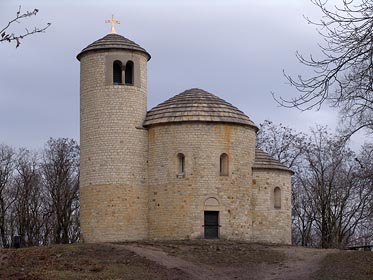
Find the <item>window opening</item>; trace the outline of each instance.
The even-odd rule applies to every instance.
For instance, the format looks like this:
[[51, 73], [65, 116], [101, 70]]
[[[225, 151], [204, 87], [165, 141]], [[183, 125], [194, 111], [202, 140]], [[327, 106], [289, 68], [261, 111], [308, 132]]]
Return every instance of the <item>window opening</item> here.
[[128, 85], [132, 85], [133, 83], [133, 79], [134, 65], [132, 61], [128, 61], [126, 64], [125, 71], [125, 84]]
[[281, 189], [278, 187], [277, 186], [274, 190], [274, 208], [276, 209], [280, 209], [281, 207]]
[[122, 63], [119, 61], [114, 61], [113, 66], [113, 83], [116, 84], [122, 84]]
[[229, 171], [228, 162], [228, 155], [224, 153], [220, 156], [220, 176], [228, 176]]
[[177, 155], [178, 159], [178, 174], [184, 174], [185, 170], [185, 158], [184, 154], [180, 153]]

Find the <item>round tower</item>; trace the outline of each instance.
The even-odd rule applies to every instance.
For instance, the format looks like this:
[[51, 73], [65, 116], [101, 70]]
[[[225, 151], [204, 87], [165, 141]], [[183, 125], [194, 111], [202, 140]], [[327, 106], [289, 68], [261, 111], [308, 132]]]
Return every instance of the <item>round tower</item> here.
[[255, 160], [255, 141], [257, 128], [250, 118], [233, 105], [210, 93], [200, 89], [194, 88], [181, 93], [156, 106], [148, 112], [144, 124], [149, 130], [149, 167], [148, 171], [149, 181], [149, 238], [162, 239], [181, 239], [214, 238], [251, 240], [253, 230], [252, 223], [253, 219], [252, 198], [252, 167]]
[[147, 214], [148, 210], [147, 175], [147, 157], [148, 137], [147, 130], [142, 127], [146, 115], [147, 101], [147, 61], [151, 58], [148, 52], [137, 44], [117, 34], [111, 33], [87, 46], [76, 56], [80, 63], [80, 133], [81, 161], [80, 183], [81, 215], [81, 235], [84, 242], [97, 242], [135, 240], [147, 238]]

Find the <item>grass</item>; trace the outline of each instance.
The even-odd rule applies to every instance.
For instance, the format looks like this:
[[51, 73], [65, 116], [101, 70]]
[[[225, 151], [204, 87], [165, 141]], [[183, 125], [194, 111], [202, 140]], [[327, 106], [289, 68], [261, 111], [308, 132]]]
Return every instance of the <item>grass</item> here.
[[283, 261], [286, 257], [282, 252], [271, 250], [272, 246], [265, 246], [246, 242], [228, 241], [218, 241], [194, 240], [192, 241], [170, 241], [164, 242], [160, 241], [156, 242], [147, 242], [147, 244], [160, 248], [170, 255], [179, 257], [195, 263], [200, 263], [208, 265], [229, 266], [238, 266], [244, 264], [251, 264], [255, 265], [261, 263], [275, 264]]
[[328, 254], [326, 258], [323, 261], [319, 271], [312, 276], [314, 280], [373, 280], [373, 252], [369, 252], [344, 251], [340, 251], [342, 252]]
[[19, 249], [4, 249], [0, 251], [2, 258], [2, 264], [0, 270], [0, 279], [7, 279], [11, 280], [16, 279], [34, 280], [38, 279], [93, 279], [91, 280], [110, 279], [143, 280], [148, 279], [167, 279], [169, 271], [129, 251], [105, 244], [78, 244], [76, 245], [58, 245], [42, 247], [35, 247]]
[[[15, 280], [52, 280], [66, 279], [117, 280], [121, 279], [132, 280], [157, 280], [168, 279], [179, 280], [192, 279], [190, 275], [177, 268], [170, 269], [135, 254], [119, 244], [78, 244], [74, 245], [58, 245], [17, 249], [0, 249], [0, 279]], [[126, 243], [150, 248], [155, 247], [164, 251], [168, 254], [191, 262], [198, 266], [204, 266], [213, 271], [221, 272], [226, 275], [236, 275], [236, 279], [258, 279], [255, 275], [261, 276], [261, 270], [266, 269], [271, 273], [278, 273], [290, 259], [283, 252], [289, 248], [297, 250], [297, 248], [254, 244], [242, 242], [224, 241], [208, 241], [181, 241]], [[373, 252], [340, 251], [336, 253], [330, 253], [324, 258], [318, 271], [311, 276], [312, 280], [373, 280]]]

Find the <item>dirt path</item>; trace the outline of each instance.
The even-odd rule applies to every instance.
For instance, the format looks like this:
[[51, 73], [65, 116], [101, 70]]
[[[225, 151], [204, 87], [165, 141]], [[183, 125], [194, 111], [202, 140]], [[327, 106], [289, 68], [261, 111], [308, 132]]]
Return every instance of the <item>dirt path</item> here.
[[263, 269], [260, 276], [260, 279], [267, 280], [298, 280], [300, 279], [305, 280], [309, 279], [312, 274], [318, 270], [323, 259], [328, 254], [333, 252], [337, 252], [339, 250], [329, 250], [315, 249], [299, 247], [282, 247], [273, 249], [286, 253], [287, 259], [283, 262], [278, 265], [274, 266], [269, 266]]
[[325, 250], [296, 247], [274, 247], [273, 250], [280, 251], [286, 255], [286, 259], [278, 263], [262, 263], [255, 266], [242, 264], [241, 266], [227, 267], [219, 267], [192, 263], [181, 258], [169, 255], [160, 248], [148, 245], [130, 244], [122, 245], [126, 249], [155, 262], [160, 265], [169, 269], [178, 269], [190, 275], [190, 279], [199, 280], [226, 280], [230, 279], [265, 280], [296, 280], [300, 279], [305, 280], [310, 279], [311, 274], [318, 270], [320, 264], [323, 258], [329, 253], [337, 250]]
[[216, 280], [218, 279], [227, 280], [231, 278], [222, 278], [211, 270], [204, 266], [198, 265], [174, 256], [170, 256], [160, 249], [155, 247], [150, 246], [128, 245], [123, 245], [123, 247], [135, 253], [140, 256], [144, 257], [161, 265], [169, 269], [178, 269], [186, 273], [196, 280]]

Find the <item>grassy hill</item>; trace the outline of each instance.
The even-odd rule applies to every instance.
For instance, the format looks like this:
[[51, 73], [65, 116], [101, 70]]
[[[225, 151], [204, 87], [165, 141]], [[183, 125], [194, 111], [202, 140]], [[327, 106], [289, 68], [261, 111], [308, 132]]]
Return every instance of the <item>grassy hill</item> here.
[[310, 279], [341, 280], [346, 279], [369, 280], [373, 279], [373, 252], [359, 252], [332, 250], [310, 249], [298, 247], [255, 244], [241, 242], [219, 241], [199, 241], [140, 242], [113, 244], [90, 244], [58, 245], [17, 249], [0, 249], [0, 279], [92, 279], [124, 279], [128, 280], [184, 279], [287, 279]]

